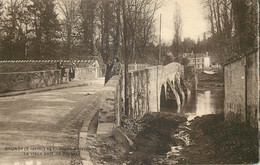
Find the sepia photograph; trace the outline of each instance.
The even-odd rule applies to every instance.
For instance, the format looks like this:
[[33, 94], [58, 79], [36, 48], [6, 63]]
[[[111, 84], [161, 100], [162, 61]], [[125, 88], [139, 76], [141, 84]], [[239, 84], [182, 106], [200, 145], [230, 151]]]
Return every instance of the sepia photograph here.
[[162, 165], [185, 164], [259, 164], [259, 74], [259, 0], [0, 0], [0, 165]]

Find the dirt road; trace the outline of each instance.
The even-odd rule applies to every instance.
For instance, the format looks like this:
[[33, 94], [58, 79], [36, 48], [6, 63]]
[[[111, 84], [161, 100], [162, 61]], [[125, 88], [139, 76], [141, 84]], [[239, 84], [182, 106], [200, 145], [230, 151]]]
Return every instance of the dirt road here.
[[79, 113], [80, 109], [85, 103], [90, 95], [102, 90], [104, 79], [98, 79], [94, 85], [56, 90], [31, 94], [17, 96], [5, 97], [0, 98], [0, 164], [14, 164], [18, 165], [23, 164], [51, 164], [73, 164], [79, 162], [79, 155], [77, 147], [78, 145], [78, 132], [82, 124], [77, 122], [76, 117]]

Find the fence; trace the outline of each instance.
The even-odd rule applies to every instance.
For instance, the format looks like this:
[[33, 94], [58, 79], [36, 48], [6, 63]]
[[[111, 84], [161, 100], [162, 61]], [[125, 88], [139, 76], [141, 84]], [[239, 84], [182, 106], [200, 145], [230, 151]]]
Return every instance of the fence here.
[[[0, 63], [58, 63], [56, 62], [70, 63], [70, 60], [2, 60], [4, 61], [0, 61]], [[89, 63], [97, 61], [95, 60], [73, 60], [73, 62], [78, 63]]]

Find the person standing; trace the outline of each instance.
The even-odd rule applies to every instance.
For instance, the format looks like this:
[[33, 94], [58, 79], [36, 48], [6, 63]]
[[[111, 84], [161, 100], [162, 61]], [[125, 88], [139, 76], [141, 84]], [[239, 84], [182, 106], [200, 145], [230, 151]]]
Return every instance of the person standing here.
[[109, 79], [113, 76], [112, 73], [113, 63], [111, 59], [109, 59], [106, 67], [105, 80], [105, 85], [107, 83]]
[[61, 73], [61, 77], [65, 77], [65, 67], [62, 61], [60, 64]]
[[113, 61], [113, 68], [112, 69], [113, 75], [119, 75], [121, 72], [121, 65], [118, 58], [114, 58]]
[[75, 63], [71, 61], [69, 71], [69, 80], [70, 82], [74, 80], [75, 76]]

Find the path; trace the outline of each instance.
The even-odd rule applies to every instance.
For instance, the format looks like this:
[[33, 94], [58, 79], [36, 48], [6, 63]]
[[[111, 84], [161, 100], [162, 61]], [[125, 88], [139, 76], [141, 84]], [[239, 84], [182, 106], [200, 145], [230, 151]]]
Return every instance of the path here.
[[95, 83], [88, 86], [80, 87], [68, 88], [37, 93], [28, 94], [16, 96], [0, 97], [0, 164], [14, 164], [18, 165], [23, 164], [62, 164], [71, 164], [71, 162], [79, 161], [78, 151], [74, 147], [78, 147], [78, 133], [82, 123], [78, 122], [77, 116], [80, 112], [82, 106], [84, 106], [92, 94], [102, 90], [104, 86], [103, 83], [105, 79], [97, 79]]

